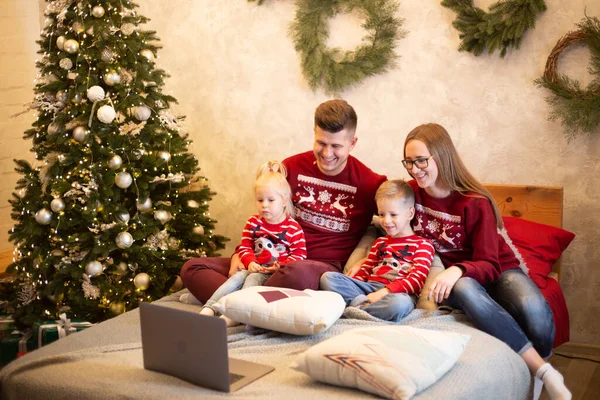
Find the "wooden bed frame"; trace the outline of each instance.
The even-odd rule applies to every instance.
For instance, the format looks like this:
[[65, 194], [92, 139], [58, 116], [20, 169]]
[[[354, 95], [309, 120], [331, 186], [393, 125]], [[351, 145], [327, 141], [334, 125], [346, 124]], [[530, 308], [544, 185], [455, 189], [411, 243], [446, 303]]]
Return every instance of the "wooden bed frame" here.
[[[485, 184], [485, 186], [490, 192], [498, 205], [503, 216], [508, 216], [520, 218], [543, 224], [549, 225], [557, 227], [562, 227], [563, 210], [563, 187], [513, 185]], [[561, 272], [561, 261], [560, 258], [555, 263], [549, 276], [554, 279], [560, 282]]]

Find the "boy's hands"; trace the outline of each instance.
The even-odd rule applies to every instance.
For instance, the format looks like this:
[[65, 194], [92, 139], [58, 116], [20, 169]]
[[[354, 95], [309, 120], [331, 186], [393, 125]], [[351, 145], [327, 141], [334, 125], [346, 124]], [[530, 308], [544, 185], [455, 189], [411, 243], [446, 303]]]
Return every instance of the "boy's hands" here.
[[383, 288], [368, 294], [367, 297], [369, 299], [369, 303], [374, 303], [380, 300], [392, 291], [386, 288]]
[[279, 269], [280, 267], [280, 265], [276, 260], [271, 266], [267, 267], [262, 267], [262, 271], [259, 272], [266, 273], [273, 273]]
[[251, 273], [263, 272], [264, 268], [259, 264], [253, 261], [248, 265], [248, 271]]

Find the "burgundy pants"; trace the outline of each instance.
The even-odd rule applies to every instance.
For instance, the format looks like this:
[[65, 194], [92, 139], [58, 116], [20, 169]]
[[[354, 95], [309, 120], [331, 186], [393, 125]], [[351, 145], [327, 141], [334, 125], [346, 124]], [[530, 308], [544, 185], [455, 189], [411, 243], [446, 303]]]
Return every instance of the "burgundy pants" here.
[[[212, 295], [227, 279], [230, 266], [230, 258], [195, 258], [186, 262], [182, 268], [180, 275], [183, 283], [194, 296], [204, 303], [209, 299]], [[327, 262], [308, 260], [301, 260], [284, 265], [267, 280], [264, 285], [302, 290], [306, 289], [319, 290], [319, 278], [323, 273], [331, 271], [341, 272], [342, 268], [341, 264], [336, 262]]]

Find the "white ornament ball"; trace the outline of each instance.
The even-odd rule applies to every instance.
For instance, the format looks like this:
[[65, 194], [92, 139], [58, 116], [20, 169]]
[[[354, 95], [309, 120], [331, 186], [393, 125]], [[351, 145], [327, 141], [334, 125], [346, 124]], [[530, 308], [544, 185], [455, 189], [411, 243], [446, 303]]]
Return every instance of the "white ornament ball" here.
[[49, 124], [48, 129], [48, 133], [49, 135], [53, 135], [57, 134], [60, 130], [60, 126], [58, 123], [54, 122], [53, 122]]
[[149, 61], [153, 61], [154, 57], [154, 53], [150, 50], [148, 49], [144, 49], [140, 51], [140, 55], [144, 57]]
[[169, 152], [165, 151], [159, 151], [157, 155], [158, 155], [159, 158], [165, 162], [169, 162], [171, 159], [171, 155]]
[[134, 278], [134, 284], [138, 289], [143, 291], [147, 289], [150, 283], [150, 278], [148, 274], [144, 273], [138, 273]]
[[169, 211], [163, 210], [156, 210], [154, 214], [154, 218], [162, 224], [164, 224], [170, 220], [171, 220], [172, 216], [172, 215]]
[[50, 206], [52, 211], [56, 213], [63, 211], [65, 208], [65, 203], [63, 199], [61, 198], [56, 198], [52, 200]]
[[128, 211], [123, 209], [123, 210], [118, 211], [116, 214], [118, 221], [122, 222], [123, 223], [127, 223], [130, 219], [130, 215]]
[[52, 215], [51, 211], [45, 208], [42, 208], [36, 212], [35, 218], [38, 223], [42, 225], [47, 225], [51, 222], [52, 216]]
[[204, 235], [204, 227], [201, 225], [200, 225], [193, 228], [193, 233], [200, 236], [203, 235]]
[[200, 205], [197, 201], [193, 200], [188, 200], [187, 202], [187, 206], [194, 209], [199, 207]]
[[138, 106], [134, 108], [133, 113], [134, 117], [140, 121], [145, 121], [150, 117], [151, 113], [151, 109], [145, 106]]
[[108, 124], [112, 122], [116, 116], [116, 113], [113, 107], [109, 105], [104, 105], [97, 110], [97, 116], [100, 121], [106, 124]]
[[85, 29], [82, 23], [78, 21], [75, 21], [72, 26], [74, 31], [78, 33], [83, 33]]
[[74, 140], [81, 142], [85, 141], [88, 135], [88, 130], [83, 126], [77, 126], [73, 131], [72, 135]]
[[124, 23], [121, 27], [121, 32], [126, 36], [128, 36], [132, 34], [135, 30], [135, 25], [131, 23]]
[[103, 80], [107, 85], [112, 86], [116, 85], [116, 84], [120, 83], [120, 75], [114, 70], [110, 70], [103, 76]]
[[143, 212], [147, 212], [151, 210], [152, 208], [152, 202], [150, 198], [148, 197], [142, 200], [138, 200], [136, 203], [136, 206], [139, 211]]
[[73, 39], [69, 39], [65, 41], [63, 46], [64, 50], [65, 51], [71, 54], [76, 54], [79, 50], [79, 43], [75, 40]]
[[118, 155], [114, 155], [109, 161], [109, 168], [113, 170], [117, 170], [118, 169], [122, 166], [123, 162], [122, 158]]
[[66, 70], [70, 70], [73, 66], [73, 63], [71, 59], [66, 57], [64, 58], [62, 58], [59, 62], [59, 66], [64, 69]]
[[103, 99], [105, 96], [105, 92], [103, 88], [100, 86], [96, 85], [91, 87], [87, 90], [87, 96], [90, 101], [94, 102]]
[[115, 242], [117, 246], [118, 247], [122, 249], [128, 248], [133, 244], [134, 240], [132, 236], [129, 232], [122, 232], [117, 235]]
[[59, 50], [64, 50], [64, 44], [66, 40], [65, 36], [59, 36], [56, 40], [56, 45]]
[[133, 180], [132, 176], [128, 172], [122, 171], [117, 174], [115, 178], [115, 184], [120, 188], [125, 189], [129, 187], [132, 184]]
[[92, 7], [92, 15], [97, 18], [100, 18], [104, 16], [105, 12], [104, 8], [100, 5], [99, 5]]
[[101, 263], [97, 261], [91, 261], [86, 265], [85, 270], [86, 274], [90, 276], [95, 276], [101, 274], [103, 270], [103, 267]]

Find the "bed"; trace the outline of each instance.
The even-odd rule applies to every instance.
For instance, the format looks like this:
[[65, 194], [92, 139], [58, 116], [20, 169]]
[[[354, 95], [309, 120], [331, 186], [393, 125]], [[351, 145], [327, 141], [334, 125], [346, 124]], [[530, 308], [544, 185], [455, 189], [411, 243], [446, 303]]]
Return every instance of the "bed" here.
[[[120, 398], [169, 399], [223, 398], [227, 396], [248, 399], [305, 399], [309, 398], [352, 399], [376, 397], [361, 391], [319, 383], [288, 366], [301, 354], [315, 344], [353, 328], [386, 325], [387, 323], [373, 318], [360, 310], [346, 309], [343, 316], [328, 330], [317, 335], [299, 336], [260, 329], [247, 330], [242, 326], [228, 328], [229, 356], [275, 366], [275, 371], [235, 393], [225, 394], [198, 387], [179, 379], [143, 369], [139, 316], [139, 310], [133, 310], [80, 332], [73, 334], [23, 356], [0, 370], [0, 396], [4, 399], [42, 398], [47, 399], [97, 399]], [[457, 311], [416, 309], [401, 323], [408, 326], [439, 331], [450, 331], [470, 335], [471, 339], [453, 368], [430, 387], [416, 395], [414, 399], [472, 399], [476, 398], [497, 399], [526, 399], [530, 394], [530, 375], [524, 362], [504, 343], [472, 327], [464, 314]], [[560, 227], [562, 221], [562, 188], [495, 185], [488, 185], [504, 215]], [[181, 303], [178, 297], [187, 292], [185, 289], [156, 301], [163, 306], [198, 312], [200, 306]], [[546, 286], [565, 301], [557, 281], [545, 276], [553, 282]], [[560, 276], [560, 263], [553, 265], [553, 272]], [[555, 306], [552, 312], [561, 312], [560, 308]], [[568, 332], [568, 313], [566, 317]]]

